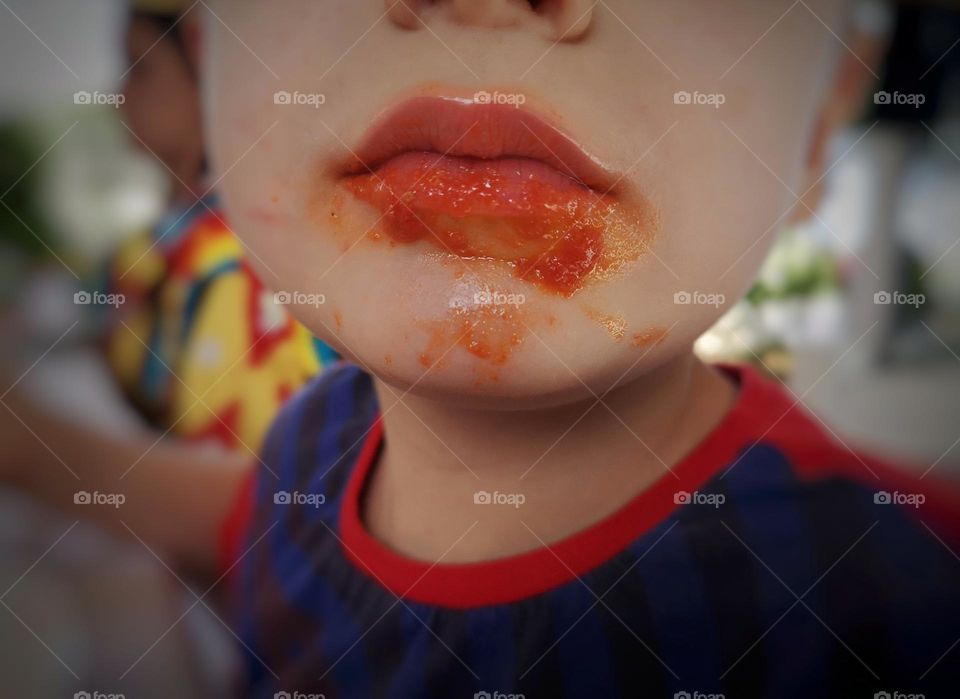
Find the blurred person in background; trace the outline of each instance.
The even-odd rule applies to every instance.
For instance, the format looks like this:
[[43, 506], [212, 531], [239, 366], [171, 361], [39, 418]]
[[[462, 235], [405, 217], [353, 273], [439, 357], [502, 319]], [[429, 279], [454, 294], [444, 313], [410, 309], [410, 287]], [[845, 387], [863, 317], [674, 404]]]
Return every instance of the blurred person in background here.
[[213, 436], [255, 454], [267, 426], [283, 400], [337, 357], [291, 317], [281, 304], [285, 299], [268, 290], [248, 265], [244, 247], [225, 222], [207, 174], [198, 86], [198, 10], [182, 13], [191, 3], [173, 0], [139, 0], [132, 11], [125, 42], [129, 65], [124, 86], [123, 116], [135, 144], [161, 161], [169, 172], [172, 190], [171, 209], [151, 232], [128, 240], [110, 263], [108, 291], [124, 295], [125, 303], [108, 319], [107, 354], [112, 368], [128, 396], [152, 423], [177, 435], [194, 438]]
[[[8, 408], [0, 416], [0, 470], [17, 461], [20, 486], [49, 484], [50, 472], [61, 467], [47, 443], [51, 434], [64, 439], [77, 462], [123, 464], [130, 469], [129, 484], [136, 492], [138, 477], [157, 470], [170, 472], [171, 483], [197, 468], [242, 473], [247, 462], [256, 460], [266, 429], [285, 400], [338, 357], [285, 310], [286, 298], [267, 289], [246, 261], [246, 251], [225, 220], [207, 174], [197, 75], [199, 10], [183, 13], [192, 3], [173, 0], [137, 0], [131, 10], [124, 43], [128, 59], [122, 117], [133, 145], [156, 158], [170, 176], [170, 207], [156, 226], [123, 242], [109, 261], [103, 291], [123, 298], [123, 303], [97, 310], [103, 332], [102, 345], [111, 375], [144, 422], [142, 430], [96, 428], [45, 408], [16, 389], [4, 397]], [[192, 501], [170, 517], [198, 523], [217, 510], [216, 495], [201, 487]], [[195, 570], [192, 551], [204, 561], [215, 540], [182, 532], [177, 535], [182, 565]], [[154, 521], [148, 528], [173, 534], [169, 521]], [[86, 491], [109, 490], [110, 482], [84, 483]], [[54, 490], [51, 500], [63, 504], [67, 493]], [[90, 508], [79, 507], [74, 512], [98, 518]], [[11, 375], [4, 383], [12, 389], [20, 381]], [[107, 517], [121, 534], [127, 534], [115, 519]]]
[[[69, 561], [47, 557], [61, 581], [48, 580], [35, 571], [30, 580], [75, 609], [77, 618], [96, 618], [92, 624], [62, 619], [53, 626], [36, 626], [46, 641], [61, 649], [63, 640], [80, 634], [95, 651], [69, 663], [91, 688], [113, 683], [122, 671], [119, 647], [147, 647], [176, 618], [177, 596], [164, 582], [165, 572], [138, 557], [137, 537], [159, 537], [174, 546], [170, 561], [203, 586], [217, 577], [205, 561], [221, 544], [209, 524], [222, 507], [213, 488], [199, 486], [184, 502], [147, 526], [84, 504], [83, 494], [118, 490], [116, 479], [73, 478], [59, 455], [69, 452], [71, 465], [113, 464], [129, 471], [123, 487], [131, 501], [169, 497], [151, 482], [157, 472], [169, 473], [171, 491], [195, 473], [244, 474], [259, 452], [265, 431], [283, 402], [337, 357], [289, 314], [246, 263], [246, 253], [224, 219], [206, 164], [197, 81], [197, 13], [180, 14], [189, 2], [135, 2], [129, 12], [123, 45], [127, 57], [121, 117], [129, 142], [157, 162], [168, 183], [168, 210], [151, 229], [129, 236], [112, 252], [98, 287], [124, 301], [116, 306], [80, 306], [100, 354], [87, 352], [82, 342], [76, 349], [88, 361], [107, 360], [105, 373], [76, 361], [54, 370], [85, 409], [80, 414], [42, 393], [50, 378], [28, 387], [23, 378], [33, 367], [3, 369], [3, 408], [0, 412], [0, 480], [25, 490], [46, 489], [46, 501], [66, 510], [66, 515], [95, 521], [131, 543], [133, 549], [74, 532], [70, 540], [79, 558]], [[193, 624], [171, 635], [166, 649], [151, 653], [140, 672], [163, 670], [166, 677], [154, 686], [173, 693], [219, 684], [230, 656], [213, 627], [205, 631], [195, 612]], [[41, 252], [60, 247], [37, 236], [45, 217], [27, 215], [24, 204], [36, 201], [21, 174], [32, 171], [37, 154], [9, 161], [13, 229]], [[45, 529], [57, 529], [57, 517], [25, 505], [7, 510], [26, 530], [2, 544], [16, 578], [40, 552], [30, 553], [31, 538], [46, 549]], [[20, 675], [5, 687], [49, 695], [38, 678], [44, 663], [27, 650], [14, 656]], [[89, 590], [89, 580], [104, 574], [97, 560], [110, 559], [111, 580]], [[24, 607], [44, 601], [28, 595], [13, 607], [36, 625]], [[66, 372], [79, 370], [90, 374], [84, 383]], [[204, 667], [198, 667], [193, 656], [204, 649]], [[122, 686], [143, 689], [133, 677]], [[126, 402], [116, 402], [115, 387]]]

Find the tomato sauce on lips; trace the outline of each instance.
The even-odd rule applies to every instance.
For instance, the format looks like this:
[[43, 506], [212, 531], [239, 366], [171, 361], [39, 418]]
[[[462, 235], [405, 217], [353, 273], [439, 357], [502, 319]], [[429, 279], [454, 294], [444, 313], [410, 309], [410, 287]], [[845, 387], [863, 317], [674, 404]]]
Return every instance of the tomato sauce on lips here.
[[516, 275], [545, 289], [568, 296], [580, 289], [589, 276], [611, 259], [606, 233], [611, 227], [640, 226], [612, 196], [600, 194], [546, 164], [533, 159], [511, 157], [486, 160], [469, 157], [452, 157], [430, 152], [410, 152], [390, 159], [373, 172], [347, 177], [343, 184], [356, 198], [373, 206], [382, 213], [381, 230], [398, 243], [426, 242], [459, 257], [501, 260], [512, 265]]
[[426, 244], [463, 259], [485, 259], [511, 266], [515, 276], [562, 296], [571, 296], [592, 279], [605, 279], [645, 252], [659, 224], [649, 201], [617, 190], [622, 181], [546, 117], [524, 108], [463, 98], [422, 95], [399, 102], [375, 120], [355, 149], [333, 168], [343, 189], [382, 214], [371, 236], [398, 244]]

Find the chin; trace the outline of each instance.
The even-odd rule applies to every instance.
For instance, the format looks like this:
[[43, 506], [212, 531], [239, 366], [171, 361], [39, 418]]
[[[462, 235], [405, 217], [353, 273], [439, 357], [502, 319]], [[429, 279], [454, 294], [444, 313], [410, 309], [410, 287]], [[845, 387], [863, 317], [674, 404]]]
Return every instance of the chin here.
[[[497, 354], [480, 340], [464, 338], [459, 342], [440, 344], [433, 334], [410, 329], [421, 323], [419, 319], [405, 318], [392, 327], [387, 319], [372, 324], [367, 317], [361, 326], [347, 330], [337, 338], [328, 338], [344, 356], [388, 386], [396, 396], [412, 395], [463, 408], [515, 411], [548, 409], [594, 400], [611, 389], [625, 385], [667, 361], [681, 349], [673, 342], [640, 350], [630, 345], [612, 344], [609, 337], [598, 335], [593, 324], [583, 322], [583, 327], [565, 325], [558, 319], [553, 327], [538, 329], [536, 337], [531, 331], [505, 354]], [[390, 390], [384, 395], [390, 401]]]

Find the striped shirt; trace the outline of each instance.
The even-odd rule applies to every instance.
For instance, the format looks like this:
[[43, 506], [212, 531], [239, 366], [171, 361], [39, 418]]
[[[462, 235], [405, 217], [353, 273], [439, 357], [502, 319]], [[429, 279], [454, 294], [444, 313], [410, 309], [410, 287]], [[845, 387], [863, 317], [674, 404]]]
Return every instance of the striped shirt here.
[[739, 399], [718, 427], [665, 475], [609, 517], [565, 539], [519, 555], [475, 564], [422, 563], [399, 555], [371, 536], [362, 522], [360, 502], [383, 441], [371, 379], [357, 368], [342, 363], [311, 383], [285, 406], [266, 440], [263, 461], [224, 528], [225, 565], [229, 565], [237, 633], [247, 654], [242, 689], [249, 696], [398, 697], [525, 697], [771, 697], [892, 697], [923, 693], [925, 699], [960, 696], [960, 566], [957, 492], [934, 480], [911, 476], [829, 440], [818, 422], [775, 385], [748, 368], [727, 369], [739, 384]]

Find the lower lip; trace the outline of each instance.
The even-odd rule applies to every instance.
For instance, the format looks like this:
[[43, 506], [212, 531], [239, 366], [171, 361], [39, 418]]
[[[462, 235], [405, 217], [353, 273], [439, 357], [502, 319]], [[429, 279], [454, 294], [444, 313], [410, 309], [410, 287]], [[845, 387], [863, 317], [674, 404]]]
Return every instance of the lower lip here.
[[580, 289], [604, 264], [604, 258], [624, 258], [609, 249], [609, 229], [615, 220], [620, 228], [636, 227], [633, 238], [642, 228], [642, 222], [615, 198], [595, 192], [540, 161], [519, 158], [481, 159], [445, 156], [429, 152], [411, 152], [394, 157], [380, 166], [374, 173], [346, 177], [342, 183], [356, 198], [370, 204], [382, 214], [382, 229], [395, 243], [425, 242], [461, 258], [495, 259], [511, 265], [518, 277], [557, 294], [568, 296]]

